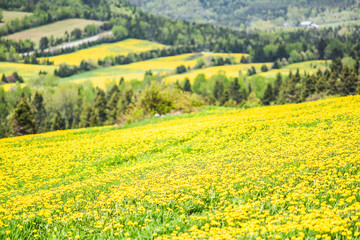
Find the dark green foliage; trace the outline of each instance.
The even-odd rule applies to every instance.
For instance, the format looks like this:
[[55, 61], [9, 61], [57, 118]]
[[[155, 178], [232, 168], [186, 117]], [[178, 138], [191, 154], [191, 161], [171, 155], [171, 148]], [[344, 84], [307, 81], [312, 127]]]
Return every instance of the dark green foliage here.
[[183, 91], [186, 92], [192, 92], [190, 81], [187, 77], [184, 82]]
[[87, 105], [82, 112], [80, 118], [80, 122], [79, 126], [83, 128], [96, 126], [99, 124], [98, 121], [97, 114], [95, 110], [91, 105]]
[[271, 83], [267, 84], [267, 87], [265, 91], [264, 96], [262, 101], [264, 105], [270, 105], [271, 102], [274, 101], [273, 90], [273, 88], [271, 84], [269, 84]]
[[181, 65], [176, 68], [176, 73], [179, 74], [185, 73], [187, 71], [185, 66], [183, 65]]
[[282, 83], [282, 76], [279, 72], [276, 77], [276, 79], [274, 83], [274, 91], [273, 95], [275, 99], [278, 97], [279, 93]]
[[40, 50], [43, 51], [49, 47], [49, 41], [47, 37], [41, 37], [39, 45]]
[[267, 66], [265, 64], [261, 66], [261, 71], [263, 72], [267, 72], [268, 70]]
[[243, 98], [240, 91], [241, 89], [241, 87], [238, 81], [238, 78], [235, 78], [231, 83], [229, 88], [229, 92], [232, 99], [233, 100], [238, 104], [242, 101]]
[[11, 126], [11, 135], [14, 136], [20, 136], [28, 134], [35, 134], [36, 132], [36, 127], [34, 119], [34, 115], [30, 105], [24, 96], [20, 100], [11, 116], [10, 124]]
[[6, 74], [3, 74], [1, 79], [1, 83], [8, 83], [8, 81], [5, 75]]
[[99, 124], [103, 124], [106, 120], [107, 119], [106, 108], [107, 103], [104, 91], [100, 89], [98, 89], [97, 94], [94, 105], [95, 110]]
[[64, 129], [64, 121], [61, 117], [60, 113], [56, 112], [54, 116], [53, 117], [53, 118], [51, 126], [51, 131], [55, 131]]
[[107, 104], [107, 116], [109, 124], [111, 124], [115, 123], [118, 116], [118, 103], [120, 99], [120, 95], [119, 91], [113, 91], [112, 95]]
[[[31, 104], [35, 110], [34, 115], [35, 124], [36, 124], [38, 132], [46, 132], [47, 118], [46, 110], [45, 110], [43, 97], [40, 93], [36, 92], [31, 103]], [[55, 129], [58, 130], [60, 129]]]
[[256, 70], [254, 66], [252, 66], [252, 67], [248, 69], [248, 76], [251, 76], [256, 74]]
[[219, 101], [220, 105], [224, 105], [226, 103], [230, 100], [230, 94], [228, 89], [226, 89], [223, 93]]
[[222, 97], [224, 90], [224, 86], [222, 81], [218, 80], [215, 83], [214, 89], [213, 91], [213, 95], [216, 100], [220, 100], [221, 96]]
[[17, 72], [15, 72], [11, 75], [15, 77], [13, 78], [15, 78], [17, 82], [22, 83], [24, 83], [23, 78], [20, 76], [19, 75]]

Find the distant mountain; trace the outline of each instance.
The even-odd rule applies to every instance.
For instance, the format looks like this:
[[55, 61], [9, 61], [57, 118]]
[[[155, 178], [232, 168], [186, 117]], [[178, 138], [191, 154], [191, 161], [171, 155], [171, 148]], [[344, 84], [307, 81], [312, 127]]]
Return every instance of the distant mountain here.
[[[283, 26], [284, 22], [288, 25], [298, 25], [300, 21], [311, 20], [320, 24], [359, 19], [359, 12], [360, 0], [345, 0], [341, 1], [335, 0], [127, 0], [127, 1], [152, 13], [172, 18], [198, 22], [202, 22], [238, 28], [253, 26], [257, 24], [276, 26]], [[264, 24], [263, 21], [270, 21]]]

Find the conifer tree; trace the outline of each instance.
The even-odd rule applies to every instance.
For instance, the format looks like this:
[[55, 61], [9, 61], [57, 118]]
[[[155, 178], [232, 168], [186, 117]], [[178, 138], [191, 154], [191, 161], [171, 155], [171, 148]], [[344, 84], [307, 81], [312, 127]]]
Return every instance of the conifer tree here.
[[56, 112], [53, 118], [52, 124], [51, 127], [51, 131], [53, 131], [62, 130], [63, 128], [63, 123], [62, 119], [60, 115], [60, 113]]
[[279, 72], [276, 77], [276, 79], [274, 83], [274, 92], [273, 94], [274, 98], [277, 98], [279, 94], [280, 89], [282, 84], [282, 76]]
[[106, 121], [110, 124], [112, 124], [116, 121], [118, 114], [118, 103], [120, 98], [120, 94], [118, 91], [114, 91], [114, 92], [111, 97], [107, 104], [107, 111], [108, 121]]
[[34, 113], [35, 122], [37, 127], [38, 132], [42, 132], [46, 131], [46, 112], [43, 101], [43, 97], [40, 93], [36, 92], [33, 99], [31, 103], [33, 107], [34, 107], [36, 111]]
[[106, 109], [106, 100], [104, 91], [100, 89], [98, 89], [97, 95], [95, 99], [95, 103], [94, 105], [97, 117], [98, 123], [99, 125], [103, 125], [106, 120], [107, 120]]
[[82, 112], [80, 118], [80, 127], [86, 128], [87, 127], [92, 127], [98, 125], [98, 123], [97, 114], [95, 110], [91, 105], [87, 105]]
[[184, 84], [183, 91], [186, 92], [192, 92], [191, 87], [190, 80], [187, 78], [186, 77]]
[[34, 119], [34, 116], [30, 105], [26, 99], [25, 97], [22, 97], [16, 107], [10, 119], [11, 131], [11, 135], [14, 136], [20, 136], [28, 134], [35, 134], [36, 132], [36, 127]]
[[5, 75], [3, 73], [1, 80], [2, 83], [8, 83], [8, 81]]
[[274, 99], [273, 94], [273, 88], [271, 84], [269, 83], [268, 82], [267, 87], [264, 93], [263, 101], [262, 101], [264, 105], [270, 105], [270, 104], [273, 100]]
[[220, 100], [221, 96], [222, 97], [224, 90], [223, 82], [221, 80], [217, 80], [215, 83], [214, 89], [213, 91], [213, 95], [216, 100]]
[[242, 101], [242, 97], [240, 92], [241, 86], [239, 85], [238, 78], [236, 78], [231, 82], [230, 87], [230, 93], [231, 97], [237, 104], [241, 102]]
[[220, 99], [220, 105], [222, 105], [222, 106], [227, 102], [230, 100], [230, 94], [228, 89], [226, 89], [222, 95]]

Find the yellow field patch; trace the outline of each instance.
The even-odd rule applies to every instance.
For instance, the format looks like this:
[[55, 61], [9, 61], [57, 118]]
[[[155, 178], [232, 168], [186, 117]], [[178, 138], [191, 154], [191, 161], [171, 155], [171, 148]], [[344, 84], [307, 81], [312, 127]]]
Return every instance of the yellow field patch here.
[[[261, 66], [265, 64], [263, 63], [256, 63], [252, 64], [238, 64], [234, 65], [218, 66], [201, 69], [194, 70], [183, 74], [179, 74], [166, 77], [165, 80], [169, 82], [173, 82], [178, 80], [181, 81], [186, 78], [189, 78], [191, 82], [195, 79], [198, 74], [204, 74], [208, 78], [219, 73], [220, 72], [224, 73], [229, 77], [238, 77], [240, 73], [241, 74], [247, 74], [248, 69], [254, 66], [257, 72], [260, 71]], [[267, 67], [271, 67], [271, 63], [266, 63]]]
[[82, 60], [91, 60], [97, 63], [98, 59], [102, 59], [107, 56], [126, 55], [131, 52], [142, 52], [151, 50], [156, 49], [161, 49], [167, 47], [161, 44], [145, 40], [131, 39], [125, 40], [120, 42], [104, 44], [86, 49], [80, 50], [76, 52], [58, 56], [50, 57], [50, 61], [54, 61], [55, 66], [64, 63], [68, 65], [80, 65]]
[[[114, 80], [118, 81], [122, 76], [127, 80], [131, 80], [133, 79], [142, 80], [146, 71], [151, 70], [155, 74], [161, 74], [163, 77], [167, 74], [176, 74], [176, 68], [181, 65], [192, 68], [195, 67], [199, 59], [206, 59], [209, 55], [213, 56], [232, 57], [236, 60], [240, 61], [242, 54], [225, 54], [221, 53], [209, 54], [189, 53], [191, 54], [185, 54], [174, 56], [158, 58], [145, 61], [137, 62], [125, 65], [121, 65], [112, 67], [102, 68], [87, 72], [72, 76], [68, 78], [64, 78], [63, 81], [73, 81], [79, 83], [89, 80], [96, 86], [101, 87], [105, 86], [109, 82]], [[230, 69], [233, 66], [224, 66]]]
[[170, 120], [153, 119], [148, 125], [123, 129], [109, 127], [61, 131], [0, 140], [0, 239], [23, 239], [33, 238], [46, 239], [183, 239], [357, 239], [360, 234], [359, 214], [360, 208], [360, 134], [360, 95], [306, 103], [239, 110], [217, 108], [196, 114], [174, 117]]
[[0, 75], [5, 74], [5, 75], [9, 75], [13, 73], [13, 72], [17, 72], [25, 81], [29, 79], [37, 77], [39, 72], [41, 71], [45, 71], [52, 74], [55, 69], [57, 68], [56, 66], [46, 65], [38, 65], [30, 64], [16, 63], [4, 62], [0, 62]]

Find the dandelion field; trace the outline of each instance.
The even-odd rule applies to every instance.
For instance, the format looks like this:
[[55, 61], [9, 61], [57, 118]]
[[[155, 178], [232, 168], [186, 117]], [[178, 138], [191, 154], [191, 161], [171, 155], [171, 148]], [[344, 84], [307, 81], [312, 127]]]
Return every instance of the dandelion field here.
[[234, 239], [359, 239], [360, 225], [360, 161], [359, 148], [360, 96], [353, 96], [299, 104], [238, 110], [217, 108], [194, 114], [151, 123], [143, 126], [120, 129], [109, 127], [61, 131], [0, 140], [0, 239]]
[[59, 65], [63, 63], [70, 65], [80, 65], [82, 60], [91, 60], [95, 62], [100, 58], [102, 58], [105, 56], [109, 56], [126, 55], [131, 52], [143, 52], [155, 49], [161, 49], [167, 47], [161, 44], [145, 40], [133, 39], [128, 39], [113, 43], [108, 43], [85, 49], [80, 50], [72, 53], [50, 57], [49, 60], [54, 62], [55, 65]]

